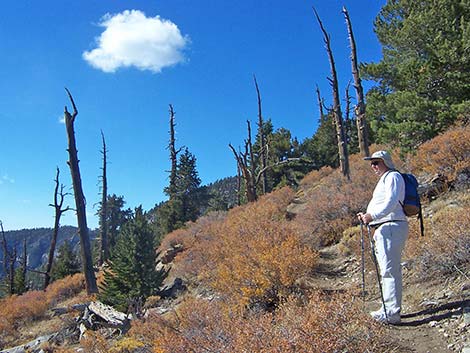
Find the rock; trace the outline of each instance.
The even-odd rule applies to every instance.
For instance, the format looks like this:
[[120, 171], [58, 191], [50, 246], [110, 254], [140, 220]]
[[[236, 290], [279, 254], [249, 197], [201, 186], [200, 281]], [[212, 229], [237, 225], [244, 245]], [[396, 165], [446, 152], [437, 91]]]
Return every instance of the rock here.
[[39, 351], [41, 345], [51, 340], [55, 337], [56, 334], [53, 334], [49, 335], [41, 336], [23, 345], [7, 349], [0, 351], [0, 353], [18, 353], [35, 352]]
[[186, 285], [184, 284], [182, 279], [177, 277], [174, 281], [172, 285], [164, 288], [158, 293], [160, 297], [165, 298], [176, 298], [179, 294], [187, 289]]
[[162, 264], [167, 264], [173, 261], [176, 256], [178, 253], [183, 251], [184, 249], [183, 244], [176, 244], [169, 248], [160, 256], [160, 260]]
[[429, 326], [432, 327], [436, 327], [438, 324], [438, 322], [436, 321], [431, 321], [430, 323], [429, 321]]
[[470, 324], [470, 307], [468, 306], [462, 308], [464, 320], [465, 325], [466, 324]]
[[425, 300], [419, 305], [426, 308], [436, 307], [439, 303], [436, 301], [429, 300]]

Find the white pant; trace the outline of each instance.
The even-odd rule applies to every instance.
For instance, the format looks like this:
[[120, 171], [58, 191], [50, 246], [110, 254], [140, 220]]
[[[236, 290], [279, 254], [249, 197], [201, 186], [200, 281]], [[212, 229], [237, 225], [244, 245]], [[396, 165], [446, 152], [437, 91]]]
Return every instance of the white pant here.
[[375, 249], [381, 277], [382, 288], [387, 315], [390, 318], [399, 316], [401, 311], [402, 295], [402, 281], [401, 256], [409, 230], [407, 221], [402, 221], [398, 222], [392, 222], [386, 223], [376, 229], [374, 235], [375, 245]]

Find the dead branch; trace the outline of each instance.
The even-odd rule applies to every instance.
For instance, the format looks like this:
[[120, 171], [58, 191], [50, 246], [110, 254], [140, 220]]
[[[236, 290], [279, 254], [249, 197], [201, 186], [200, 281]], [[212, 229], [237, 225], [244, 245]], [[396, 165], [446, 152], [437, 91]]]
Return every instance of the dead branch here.
[[333, 53], [331, 49], [331, 43], [330, 36], [325, 29], [321, 20], [315, 8], [313, 8], [314, 13], [319, 24], [321, 30], [323, 34], [323, 38], [329, 59], [332, 78], [327, 78], [332, 87], [333, 93], [333, 110], [335, 122], [338, 148], [338, 152], [341, 170], [343, 175], [350, 179], [349, 164], [349, 158], [345, 134], [343, 125], [340, 101], [338, 87], [338, 82]]
[[357, 50], [350, 18], [347, 10], [344, 6], [342, 10], [346, 21], [350, 43], [351, 51], [351, 60], [352, 74], [355, 82], [354, 86], [356, 91], [357, 103], [355, 108], [356, 122], [358, 133], [359, 146], [361, 154], [364, 156], [369, 156], [369, 146], [367, 126], [366, 115], [366, 107], [361, 79], [359, 73], [357, 55]]

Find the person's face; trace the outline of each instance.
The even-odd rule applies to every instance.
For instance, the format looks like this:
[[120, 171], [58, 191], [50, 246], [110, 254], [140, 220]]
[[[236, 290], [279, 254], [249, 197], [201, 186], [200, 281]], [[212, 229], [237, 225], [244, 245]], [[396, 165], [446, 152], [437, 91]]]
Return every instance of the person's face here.
[[370, 163], [371, 167], [376, 175], [380, 176], [388, 170], [388, 168], [385, 164], [382, 159], [372, 159]]

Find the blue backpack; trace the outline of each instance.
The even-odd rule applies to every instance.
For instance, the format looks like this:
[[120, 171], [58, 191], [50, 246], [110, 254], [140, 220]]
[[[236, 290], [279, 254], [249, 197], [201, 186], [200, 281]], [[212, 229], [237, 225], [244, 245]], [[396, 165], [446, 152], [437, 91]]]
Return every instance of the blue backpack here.
[[419, 193], [418, 192], [418, 186], [419, 184], [416, 178], [413, 174], [403, 173], [399, 172], [403, 179], [405, 183], [405, 195], [403, 203], [400, 203], [406, 216], [408, 217], [417, 215], [420, 222], [420, 226], [421, 236], [424, 236], [424, 226], [423, 219], [422, 210]]
[[420, 228], [421, 236], [424, 236], [424, 226], [423, 219], [422, 210], [418, 188], [419, 183], [414, 175], [405, 173], [400, 173], [404, 180], [405, 184], [405, 197], [403, 203], [401, 203], [403, 209], [406, 216], [413, 216], [417, 215], [420, 222]]
[[404, 200], [402, 204], [403, 209], [406, 216], [410, 216], [419, 215], [421, 210], [421, 206], [420, 199], [418, 191], [418, 182], [415, 176], [411, 174], [400, 173], [404, 180], [405, 184], [405, 196]]

